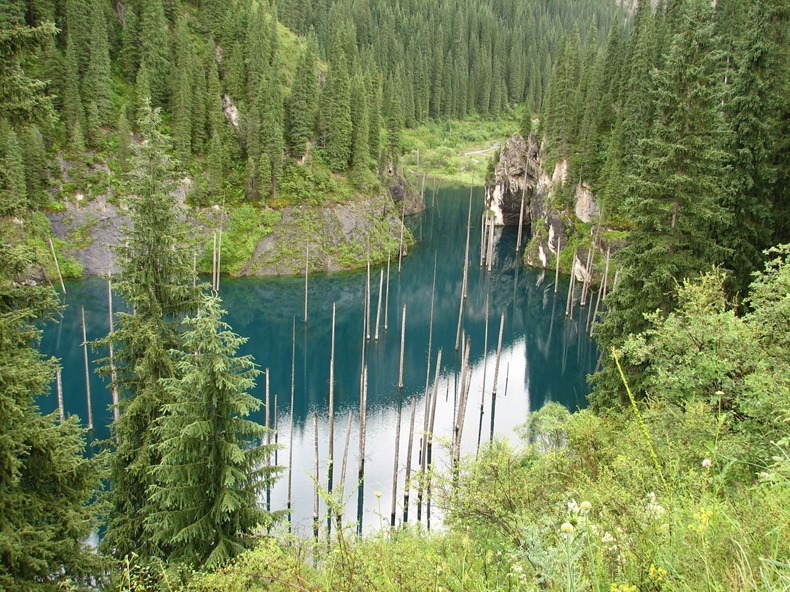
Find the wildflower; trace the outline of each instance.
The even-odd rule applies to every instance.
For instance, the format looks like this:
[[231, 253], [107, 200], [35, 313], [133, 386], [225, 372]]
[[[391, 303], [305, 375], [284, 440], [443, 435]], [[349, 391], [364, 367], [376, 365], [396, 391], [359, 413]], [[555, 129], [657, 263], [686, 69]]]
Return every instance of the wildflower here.
[[688, 525], [689, 529], [698, 534], [700, 534], [706, 530], [710, 524], [713, 516], [713, 511], [704, 508], [697, 512], [694, 513], [695, 522]]
[[658, 583], [663, 582], [665, 577], [669, 573], [664, 568], [658, 567], [658, 568], [653, 564], [651, 564], [649, 570], [649, 575], [650, 579]]
[[579, 506], [575, 500], [571, 500], [567, 505], [568, 513], [573, 514], [578, 514], [579, 510]]
[[655, 493], [651, 491], [648, 494], [646, 498], [647, 500], [646, 509], [650, 515], [651, 514], [654, 519], [658, 519], [664, 514], [666, 510], [657, 501]]
[[580, 510], [583, 515], [589, 513], [592, 507], [592, 504], [588, 501], [583, 501], [580, 505]]
[[708, 469], [711, 467], [712, 463], [712, 462], [710, 458], [704, 458], [702, 462], [702, 467], [706, 469]]
[[569, 522], [565, 522], [560, 526], [560, 531], [565, 534], [569, 534], [573, 532], [574, 528], [572, 524]]
[[377, 491], [374, 493], [375, 497], [380, 499], [382, 497], [382, 493], [381, 491]]

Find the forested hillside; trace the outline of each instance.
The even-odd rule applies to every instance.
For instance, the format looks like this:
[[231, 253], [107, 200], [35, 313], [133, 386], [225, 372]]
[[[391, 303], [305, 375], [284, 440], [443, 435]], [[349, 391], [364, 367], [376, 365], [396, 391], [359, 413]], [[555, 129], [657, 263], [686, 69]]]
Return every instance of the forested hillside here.
[[[752, 276], [765, 265], [764, 249], [790, 240], [790, 165], [787, 142], [790, 118], [790, 56], [788, 34], [790, 11], [786, 2], [769, 0], [706, 1], [662, 1], [653, 10], [647, 2], [638, 4], [630, 34], [625, 37], [620, 21], [611, 29], [605, 46], [583, 49], [575, 32], [566, 38], [553, 69], [540, 124], [546, 166], [567, 162], [565, 187], [559, 190], [558, 207], [565, 207], [578, 182], [587, 183], [598, 197], [602, 209], [598, 227], [603, 236], [624, 238], [626, 246], [615, 255], [613, 265], [621, 270], [616, 288], [607, 300], [609, 311], [596, 335], [606, 349], [647, 328], [646, 314], [658, 310], [667, 315], [677, 304], [678, 284], [718, 266], [730, 271], [726, 281], [728, 297], [738, 300], [747, 295]], [[620, 380], [611, 362], [599, 379], [599, 403], [607, 405]], [[638, 372], [630, 372], [636, 390], [642, 393]]]
[[[671, 0], [641, 3], [625, 14], [611, 0], [305, 0], [0, 0], [0, 485], [0, 589], [12, 592], [97, 589], [133, 591], [378, 590], [584, 590], [626, 592], [673, 590], [785, 590], [790, 587], [789, 292], [788, 240], [790, 233], [788, 182], [788, 8], [786, 0]], [[217, 289], [200, 284], [195, 216], [233, 209], [228, 237], [259, 238], [286, 207], [310, 208], [382, 192], [389, 176], [399, 174], [402, 130], [428, 123], [503, 117], [522, 113], [525, 134], [538, 131], [544, 167], [567, 161], [566, 185], [554, 195], [560, 208], [577, 182], [589, 182], [603, 206], [599, 228], [624, 240], [615, 260], [622, 269], [596, 336], [607, 355], [591, 409], [573, 413], [553, 403], [525, 418], [518, 449], [495, 440], [445, 474], [428, 476], [445, 525], [439, 533], [404, 526], [361, 539], [339, 519], [313, 540], [298, 540], [260, 500], [281, 470], [270, 463], [275, 446], [251, 415], [262, 403], [250, 393], [260, 372], [225, 319]], [[95, 201], [122, 208], [129, 222], [117, 244], [119, 274], [113, 284], [130, 309], [115, 315], [105, 336], [92, 344], [115, 401], [111, 437], [93, 451], [77, 418], [41, 414], [38, 401], [56, 379], [59, 361], [40, 354], [41, 324], [58, 316], [55, 263], [77, 276], [79, 267], [59, 257], [47, 214]]]
[[[63, 197], [45, 191], [54, 178], [68, 177], [66, 189], [94, 190], [128, 169], [130, 130], [134, 130], [142, 98], [150, 96], [153, 106], [161, 108], [183, 170], [195, 177], [189, 196], [195, 205], [243, 200], [254, 203], [299, 200], [334, 189], [326, 170], [343, 174], [353, 169], [355, 182], [363, 190], [376, 180], [369, 173], [399, 158], [399, 130], [434, 118], [458, 118], [470, 115], [494, 116], [527, 100], [534, 109], [541, 103], [555, 51], [564, 33], [577, 24], [596, 20], [605, 32], [616, 10], [609, 2], [527, 2], [406, 3], [395, 8], [386, 2], [285, 2], [277, 5], [251, 0], [200, 3], [156, 0], [112, 3], [99, 0], [6, 3], [3, 17], [9, 32], [22, 25], [36, 27], [49, 23], [57, 28], [40, 32], [23, 66], [52, 101], [49, 115], [27, 125], [14, 124], [2, 134], [4, 153], [24, 151], [27, 200], [38, 206]], [[55, 153], [66, 159], [52, 169]], [[6, 211], [20, 206], [8, 203]]]

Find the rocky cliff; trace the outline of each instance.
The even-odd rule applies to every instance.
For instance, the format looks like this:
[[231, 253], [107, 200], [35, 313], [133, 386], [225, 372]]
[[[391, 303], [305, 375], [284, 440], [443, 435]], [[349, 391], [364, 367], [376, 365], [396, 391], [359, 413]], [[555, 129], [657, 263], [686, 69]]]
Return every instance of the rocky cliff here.
[[[486, 183], [485, 192], [486, 207], [496, 224], [502, 226], [518, 226], [520, 218], [520, 207], [524, 196], [523, 226], [527, 239], [524, 255], [524, 263], [530, 266], [553, 269], [556, 264], [559, 245], [561, 270], [568, 274], [573, 268], [578, 279], [583, 281], [586, 276], [592, 274], [610, 247], [614, 250], [621, 245], [599, 225], [601, 211], [598, 203], [589, 186], [581, 183], [574, 186], [570, 204], [559, 199], [560, 190], [566, 182], [567, 162], [558, 162], [550, 176], [543, 168], [537, 139], [532, 134], [526, 141], [520, 134], [515, 134], [505, 142], [491, 180]], [[586, 268], [591, 243], [596, 252], [592, 257], [591, 269]]]
[[[421, 212], [425, 206], [419, 194], [399, 174], [388, 177], [386, 190], [372, 196], [355, 198], [344, 203], [329, 203], [318, 206], [288, 206], [277, 211], [278, 216], [267, 216], [277, 220], [270, 227], [253, 229], [253, 234], [259, 237], [245, 260], [234, 262], [231, 270], [223, 264], [223, 271], [238, 275], [302, 274], [304, 267], [304, 255], [309, 247], [311, 272], [330, 271], [365, 266], [369, 251], [372, 262], [386, 260], [388, 254], [396, 257], [401, 244], [401, 214], [411, 215]], [[121, 201], [110, 193], [90, 198], [78, 194], [66, 202], [64, 211], [49, 213], [53, 236], [61, 240], [60, 257], [75, 261], [82, 267], [83, 275], [95, 275], [118, 272], [114, 247], [120, 244], [128, 217]], [[225, 235], [222, 249], [234, 248], [232, 230], [234, 216], [228, 211], [221, 217], [217, 208], [197, 209], [187, 208], [188, 220], [200, 230], [195, 234], [205, 237], [207, 251], [210, 255], [213, 231], [220, 228], [220, 217]], [[189, 180], [185, 179], [178, 191], [178, 197], [183, 202], [189, 189]], [[403, 244], [404, 252], [413, 241], [405, 229]]]

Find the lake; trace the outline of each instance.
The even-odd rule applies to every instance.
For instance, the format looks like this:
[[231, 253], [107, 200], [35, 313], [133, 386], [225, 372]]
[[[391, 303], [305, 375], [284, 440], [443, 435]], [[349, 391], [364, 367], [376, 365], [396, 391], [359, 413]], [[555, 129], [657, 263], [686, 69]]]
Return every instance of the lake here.
[[[286, 466], [293, 439], [293, 528], [302, 534], [312, 532], [315, 451], [314, 413], [318, 418], [319, 462], [322, 483], [327, 475], [329, 370], [333, 303], [336, 309], [334, 481], [338, 485], [349, 411], [353, 414], [346, 484], [346, 523], [360, 521], [364, 531], [389, 523], [398, 407], [403, 401], [398, 470], [397, 522], [403, 521], [403, 491], [412, 399], [416, 395], [415, 434], [411, 460], [412, 472], [418, 472], [428, 370], [428, 346], [431, 341], [430, 394], [432, 390], [437, 351], [442, 348], [433, 459], [438, 470], [447, 466], [460, 385], [461, 348], [456, 351], [470, 189], [446, 187], [426, 194], [427, 211], [408, 221], [418, 243], [403, 260], [400, 273], [397, 258], [390, 263], [388, 300], [386, 296], [387, 265], [371, 267], [370, 340], [363, 332], [367, 270], [308, 277], [308, 322], [304, 321], [304, 277], [222, 279], [220, 295], [232, 330], [248, 339], [240, 353], [253, 355], [261, 370], [269, 370], [272, 413], [277, 396], [278, 464]], [[467, 297], [463, 305], [463, 333], [470, 341], [471, 384], [463, 431], [462, 452], [473, 452], [493, 435], [518, 441], [513, 429], [526, 421], [529, 413], [554, 400], [573, 410], [585, 406], [589, 388], [585, 379], [597, 362], [597, 345], [583, 333], [587, 312], [576, 310], [577, 321], [564, 317], [569, 278], [561, 278], [558, 293], [554, 293], [554, 273], [524, 269], [516, 252], [517, 230], [499, 228], [491, 272], [479, 265], [483, 188], [473, 188]], [[109, 325], [106, 279], [94, 278], [68, 282], [62, 321], [46, 326], [41, 349], [61, 359], [65, 409], [87, 421], [81, 311], [84, 306], [88, 341], [106, 335]], [[96, 439], [107, 438], [112, 417], [110, 392], [95, 373], [96, 361], [106, 353], [90, 350], [92, 412]], [[364, 336], [368, 395], [364, 482], [358, 488], [360, 391]], [[287, 508], [288, 475], [286, 470], [264, 502], [274, 510]], [[501, 313], [505, 314], [495, 410], [491, 405]], [[406, 307], [403, 389], [398, 389], [402, 307]], [[55, 411], [58, 402], [54, 391], [40, 402], [43, 411]], [[384, 278], [378, 341], [375, 336], [380, 278]], [[416, 490], [412, 489], [409, 521], [416, 520]], [[256, 394], [264, 400], [264, 376], [259, 377]], [[290, 405], [292, 366], [294, 370], [294, 406]], [[263, 407], [254, 418], [265, 422]], [[121, 298], [114, 294], [114, 305], [117, 311]], [[488, 334], [486, 339], [486, 304], [488, 299]], [[320, 512], [324, 526], [325, 506], [322, 501]]]

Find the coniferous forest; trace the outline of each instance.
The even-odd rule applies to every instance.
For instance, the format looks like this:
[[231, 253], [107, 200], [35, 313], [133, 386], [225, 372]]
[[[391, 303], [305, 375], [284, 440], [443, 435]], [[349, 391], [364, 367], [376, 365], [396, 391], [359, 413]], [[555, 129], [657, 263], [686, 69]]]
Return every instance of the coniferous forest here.
[[[618, 592], [673, 590], [787, 590], [790, 586], [790, 101], [790, 4], [785, 0], [667, 0], [617, 3], [613, 0], [279, 0], [0, 0], [0, 527], [0, 590], [34, 590], [586, 590]], [[251, 392], [261, 372], [252, 358], [238, 354], [244, 340], [225, 322], [221, 298], [200, 281], [196, 237], [188, 215], [218, 204], [261, 220], [287, 206], [306, 206], [379, 193], [403, 165], [402, 132], [438, 122], [521, 121], [519, 133], [537, 137], [543, 170], [565, 167], [564, 180], [552, 187], [552, 205], [572, 218], [574, 187], [586, 184], [601, 204], [597, 230], [619, 246], [613, 261], [619, 271], [594, 334], [602, 352], [587, 410], [569, 410], [552, 402], [524, 419], [519, 448], [497, 439], [433, 484], [445, 524], [437, 532], [405, 526], [358, 538], [341, 524], [320, 540], [301, 540], [277, 529], [288, 517], [263, 509], [261, 495], [280, 475], [265, 428], [250, 417], [262, 404]], [[37, 400], [51, 390], [60, 362], [39, 352], [43, 323], [56, 322], [62, 306], [53, 285], [60, 274], [80, 276], [79, 266], [56, 253], [48, 213], [64, 210], [68, 202], [102, 194], [122, 204], [130, 221], [116, 250], [119, 272], [113, 282], [130, 311], [116, 314], [110, 333], [92, 344], [115, 400], [111, 439], [92, 448], [78, 417], [41, 414]]]

